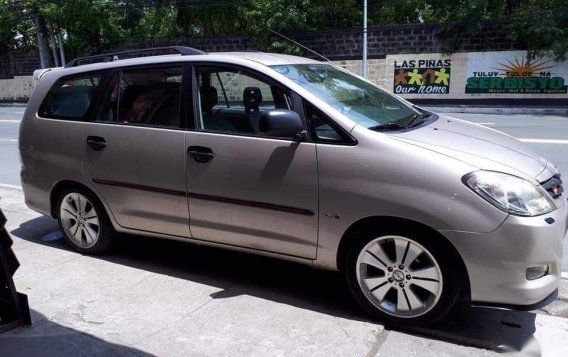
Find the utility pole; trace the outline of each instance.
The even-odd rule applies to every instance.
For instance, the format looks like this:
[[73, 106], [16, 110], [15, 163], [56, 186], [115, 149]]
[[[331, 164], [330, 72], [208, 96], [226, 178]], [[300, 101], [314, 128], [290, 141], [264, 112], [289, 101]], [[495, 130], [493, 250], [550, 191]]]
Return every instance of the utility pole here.
[[364, 0], [363, 19], [363, 49], [362, 68], [362, 72], [361, 74], [363, 78], [367, 78], [367, 0]]
[[65, 53], [64, 49], [63, 44], [61, 33], [61, 29], [59, 27], [57, 33], [57, 38], [59, 43], [59, 47], [61, 64], [63, 66], [65, 66], [66, 61], [65, 57]]
[[53, 28], [50, 32], [50, 37], [52, 46], [51, 46], [54, 63], [55, 66], [58, 67], [60, 66], [59, 62], [59, 58], [57, 52], [57, 44], [54, 33], [54, 32]]

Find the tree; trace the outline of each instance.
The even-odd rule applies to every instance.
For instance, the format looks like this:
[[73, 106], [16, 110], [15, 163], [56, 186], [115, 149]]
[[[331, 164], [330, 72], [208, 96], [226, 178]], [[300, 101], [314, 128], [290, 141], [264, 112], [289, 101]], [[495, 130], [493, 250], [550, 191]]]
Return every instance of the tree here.
[[[362, 0], [123, 0], [0, 0], [0, 50], [24, 48], [38, 45], [37, 34], [47, 33], [44, 38], [53, 33], [62, 33], [66, 51], [72, 56], [100, 53], [115, 45], [155, 39], [184, 36], [243, 35], [256, 35], [264, 47], [270, 51], [297, 53], [299, 48], [272, 34], [271, 29], [287, 35], [303, 31], [314, 31], [358, 27], [362, 25]], [[560, 59], [564, 58], [568, 49], [568, 7], [563, 0], [369, 0], [369, 25], [427, 23], [441, 24], [445, 51], [451, 52], [459, 48], [464, 37], [481, 35], [491, 26], [500, 28], [512, 39], [526, 46], [532, 54], [548, 54]]]
[[568, 8], [564, 0], [427, 0], [421, 15], [423, 21], [444, 24], [442, 34], [445, 38], [445, 50], [451, 52], [459, 47], [464, 36], [474, 37], [480, 35], [490, 27], [498, 26], [510, 38], [525, 46], [532, 57], [546, 55], [554, 57], [559, 60], [565, 60], [568, 49]]

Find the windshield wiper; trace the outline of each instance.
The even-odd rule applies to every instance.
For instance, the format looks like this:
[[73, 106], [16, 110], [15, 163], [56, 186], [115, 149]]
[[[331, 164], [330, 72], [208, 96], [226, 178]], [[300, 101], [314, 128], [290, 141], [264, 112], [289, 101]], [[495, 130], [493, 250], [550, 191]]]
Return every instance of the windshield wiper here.
[[432, 113], [415, 113], [417, 114], [413, 114], [409, 121], [406, 123], [405, 127], [407, 128], [411, 126], [416, 120], [425, 118], [429, 117]]
[[385, 123], [369, 127], [368, 129], [376, 131], [392, 130], [405, 129], [408, 127], [406, 126], [396, 122], [388, 122], [386, 123]]

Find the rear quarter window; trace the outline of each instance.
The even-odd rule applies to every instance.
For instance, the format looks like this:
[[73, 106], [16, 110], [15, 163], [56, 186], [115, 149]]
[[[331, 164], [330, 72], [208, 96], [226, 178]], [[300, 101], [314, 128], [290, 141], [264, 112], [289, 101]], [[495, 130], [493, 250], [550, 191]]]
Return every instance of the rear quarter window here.
[[73, 120], [82, 120], [86, 117], [89, 108], [94, 101], [101, 85], [102, 79], [102, 74], [84, 74], [80, 75], [63, 77], [54, 84], [46, 96], [39, 109], [38, 114], [40, 117], [56, 119]]

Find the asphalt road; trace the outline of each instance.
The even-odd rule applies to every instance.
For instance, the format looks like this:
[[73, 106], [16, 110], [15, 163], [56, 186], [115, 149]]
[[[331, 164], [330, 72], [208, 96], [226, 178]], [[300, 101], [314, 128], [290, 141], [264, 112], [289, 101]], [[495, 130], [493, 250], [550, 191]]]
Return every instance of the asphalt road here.
[[18, 133], [20, 124], [25, 108], [21, 107], [0, 107], [0, 184], [9, 185], [14, 185], [19, 186], [20, 184], [19, 172], [20, 168], [19, 162], [18, 143]]
[[[568, 118], [555, 116], [521, 115], [499, 115], [452, 113], [451, 116], [477, 123], [506, 133], [524, 142], [531, 148], [556, 164], [565, 177], [568, 177]], [[19, 157], [17, 145], [19, 126], [25, 107], [0, 107], [0, 187], [20, 186], [19, 171]], [[568, 272], [568, 242], [564, 240], [564, 256], [563, 271]]]

